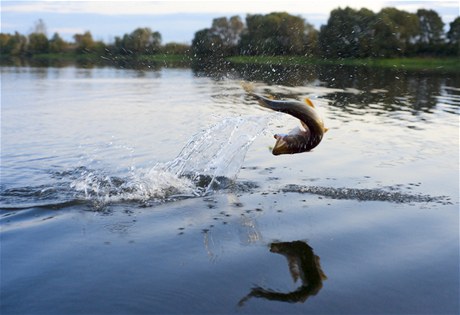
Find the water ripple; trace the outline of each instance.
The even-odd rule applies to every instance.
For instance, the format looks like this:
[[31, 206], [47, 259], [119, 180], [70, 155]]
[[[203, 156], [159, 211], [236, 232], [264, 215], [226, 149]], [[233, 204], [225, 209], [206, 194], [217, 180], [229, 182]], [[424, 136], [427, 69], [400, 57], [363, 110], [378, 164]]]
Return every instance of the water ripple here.
[[340, 199], [364, 201], [382, 201], [398, 203], [423, 202], [428, 203], [435, 202], [443, 204], [450, 204], [450, 198], [446, 196], [434, 196], [419, 194], [410, 194], [399, 191], [394, 191], [398, 188], [390, 187], [393, 191], [389, 191], [388, 190], [373, 188], [375, 189], [366, 189], [350, 188], [342, 187], [340, 188], [316, 186], [286, 185], [282, 190], [283, 192], [308, 193], [318, 195], [334, 199]]

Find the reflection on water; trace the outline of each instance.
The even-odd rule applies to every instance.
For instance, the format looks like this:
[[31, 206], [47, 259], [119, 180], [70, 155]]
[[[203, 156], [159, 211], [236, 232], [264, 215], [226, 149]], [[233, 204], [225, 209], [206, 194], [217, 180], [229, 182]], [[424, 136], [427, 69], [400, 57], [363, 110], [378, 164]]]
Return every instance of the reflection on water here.
[[338, 107], [347, 112], [358, 114], [363, 114], [358, 110], [370, 109], [370, 104], [376, 104], [382, 109], [376, 114], [400, 110], [409, 111], [416, 115], [418, 111], [428, 112], [438, 104], [438, 96], [452, 93], [457, 98], [450, 105], [460, 105], [459, 93], [454, 91], [446, 92], [445, 86], [458, 86], [459, 77], [452, 74], [419, 72], [415, 73], [401, 70], [385, 70], [362, 67], [348, 67], [339, 69], [332, 67], [328, 67], [321, 70], [318, 77], [329, 88], [341, 90], [328, 94], [332, 106]]
[[243, 306], [251, 297], [263, 298], [269, 300], [280, 301], [294, 303], [305, 302], [310, 296], [314, 296], [321, 290], [323, 281], [327, 279], [320, 265], [320, 258], [314, 254], [313, 250], [305, 241], [293, 241], [291, 242], [277, 242], [271, 243], [270, 248], [271, 252], [280, 254], [286, 257], [290, 273], [294, 282], [301, 280], [301, 286], [294, 291], [285, 293], [259, 287], [252, 288], [250, 293], [240, 300], [239, 306]]
[[[407, 71], [403, 68], [387, 69], [361, 66], [325, 65], [292, 66], [274, 65], [238, 65], [226, 63], [221, 63], [216, 66], [202, 65], [193, 67], [196, 76], [207, 76], [219, 80], [230, 78], [241, 78], [248, 81], [257, 81], [266, 83], [270, 85], [278, 85], [291, 87], [312, 85], [318, 87], [324, 87], [330, 90], [323, 96], [330, 100], [330, 105], [350, 113], [360, 115], [362, 109], [372, 109], [372, 103], [382, 108], [377, 114], [400, 110], [409, 111], [415, 114], [420, 111], [428, 112], [438, 104], [440, 96], [447, 106], [444, 110], [459, 114], [460, 98], [460, 90], [452, 87], [460, 87], [460, 77], [457, 72], [431, 71]], [[294, 94], [285, 96], [299, 96]]]
[[[140, 75], [146, 71], [161, 71], [163, 67], [186, 68], [190, 66], [195, 76], [212, 78], [217, 81], [229, 79], [239, 79], [263, 82], [269, 85], [277, 85], [289, 87], [308, 86], [323, 87], [328, 89], [328, 93], [320, 96], [328, 98], [330, 105], [348, 113], [363, 115], [362, 110], [374, 110], [376, 105], [382, 110], [373, 112], [379, 114], [401, 110], [410, 112], [415, 115], [420, 111], [427, 112], [441, 103], [446, 107], [442, 109], [459, 115], [460, 97], [460, 75], [456, 72], [440, 69], [436, 71], [412, 71], [399, 68], [390, 69], [361, 66], [329, 65], [281, 65], [273, 64], [267, 65], [233, 64], [224, 60], [200, 62], [155, 62], [138, 60], [134, 58], [103, 58], [95, 60], [83, 59], [74, 61], [57, 59], [27, 59], [14, 58], [1, 61], [0, 66], [33, 67], [48, 67], [59, 68], [72, 66], [88, 69], [99, 67], [112, 67], [120, 69], [133, 69], [139, 71]], [[283, 97], [295, 97], [300, 96], [295, 94], [284, 94]]]
[[0, 61], [0, 66], [31, 67], [52, 67], [59, 68], [77, 66], [75, 67], [90, 69], [100, 67], [113, 67], [121, 69], [133, 69], [141, 71], [149, 70], [158, 71], [163, 67], [188, 68], [190, 63], [187, 59], [180, 61], [163, 61], [161, 62], [147, 61], [140, 59], [135, 56], [101, 56], [98, 58], [91, 58], [88, 56], [82, 55], [75, 58], [76, 59], [54, 58], [27, 58], [27, 59], [15, 57], [3, 58]]

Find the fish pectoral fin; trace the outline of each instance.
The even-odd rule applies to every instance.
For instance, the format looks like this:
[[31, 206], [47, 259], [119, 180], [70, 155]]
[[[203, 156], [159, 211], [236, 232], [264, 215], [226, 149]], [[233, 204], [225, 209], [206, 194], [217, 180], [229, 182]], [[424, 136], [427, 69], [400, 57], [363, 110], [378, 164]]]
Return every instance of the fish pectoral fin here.
[[301, 125], [303, 129], [303, 131], [309, 130], [309, 128], [304, 122], [300, 120]]
[[329, 129], [329, 128], [324, 127], [324, 133], [326, 133]]
[[315, 108], [315, 106], [312, 101], [308, 98], [304, 98], [306, 99], [304, 100], [306, 104], [312, 107], [313, 108]]

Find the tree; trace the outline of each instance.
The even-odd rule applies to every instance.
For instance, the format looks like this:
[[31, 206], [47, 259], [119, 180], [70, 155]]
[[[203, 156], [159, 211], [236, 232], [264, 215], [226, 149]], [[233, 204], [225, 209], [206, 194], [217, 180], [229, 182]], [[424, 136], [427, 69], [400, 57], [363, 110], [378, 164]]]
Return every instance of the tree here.
[[363, 8], [359, 10], [360, 11], [347, 7], [344, 9], [339, 8], [332, 11], [326, 25], [321, 28], [319, 38], [320, 48], [323, 56], [330, 58], [368, 57], [372, 54], [371, 49], [374, 33], [374, 27], [376, 20], [375, 14], [370, 10]]
[[152, 32], [151, 28], [146, 27], [144, 28], [138, 28], [131, 33], [126, 40], [125, 44], [125, 48], [131, 51], [135, 54], [153, 54], [159, 51], [161, 46], [161, 34], [158, 32]]
[[9, 43], [11, 39], [11, 35], [6, 33], [0, 33], [0, 55], [8, 55], [10, 54], [10, 50]]
[[118, 53], [129, 55], [146, 54], [154, 54], [159, 52], [161, 48], [161, 34], [158, 32], [153, 32], [150, 28], [147, 27], [143, 28], [138, 28], [129, 34], [124, 34], [123, 38], [117, 37], [115, 39], [115, 43], [114, 45], [117, 52]]
[[90, 32], [86, 31], [84, 34], [75, 34], [73, 37], [75, 41], [76, 45], [76, 52], [79, 53], [85, 53], [89, 52], [94, 49], [96, 45], [94, 41]]
[[196, 32], [193, 40], [192, 41], [192, 52], [194, 56], [199, 57], [224, 57], [223, 49], [224, 45], [223, 40], [219, 36], [214, 33], [212, 29], [206, 28]]
[[377, 19], [375, 25], [375, 34], [372, 47], [374, 56], [389, 57], [403, 56], [408, 54], [411, 43], [415, 42], [416, 37], [420, 32], [420, 25], [418, 16], [415, 14], [393, 8], [383, 8], [377, 15]]
[[222, 40], [224, 46], [231, 47], [236, 47], [239, 41], [241, 33], [244, 28], [244, 25], [239, 16], [232, 16], [229, 20], [225, 17], [217, 18], [213, 20], [211, 30], [213, 34], [219, 36]]
[[444, 28], [444, 24], [438, 13], [432, 10], [420, 9], [416, 13], [418, 17], [420, 26], [419, 31], [416, 42], [416, 49], [417, 53], [427, 54], [434, 54], [439, 51], [443, 43]]
[[[265, 15], [247, 15], [246, 20], [247, 28], [241, 37], [240, 48], [241, 53], [249, 55], [303, 55], [306, 51], [306, 41], [308, 37], [305, 32], [306, 28], [304, 19], [298, 16], [294, 16], [284, 12], [275, 12]], [[311, 40], [315, 36], [312, 34]]]
[[67, 49], [68, 45], [60, 36], [58, 33], [54, 33], [54, 34], [50, 41], [49, 42], [49, 52], [54, 53], [61, 53], [65, 51]]
[[49, 45], [47, 37], [42, 33], [33, 33], [29, 35], [28, 39], [27, 52], [30, 54], [44, 54], [49, 52]]
[[432, 45], [440, 44], [442, 41], [444, 24], [438, 13], [432, 10], [420, 9], [416, 13], [419, 19], [420, 29], [418, 42], [425, 43]]
[[7, 44], [6, 50], [12, 55], [17, 56], [25, 54], [26, 50], [27, 42], [27, 38], [23, 35], [22, 35], [17, 32], [15, 32], [15, 34], [11, 36], [10, 37]]
[[449, 24], [450, 28], [447, 34], [448, 41], [455, 44], [460, 42], [460, 17], [457, 17], [456, 19]]
[[315, 29], [313, 25], [306, 22], [305, 21], [304, 38], [304, 43], [305, 55], [310, 57], [318, 55], [318, 44], [319, 32]]
[[447, 38], [449, 41], [449, 46], [451, 47], [452, 53], [453, 54], [460, 55], [460, 17], [458, 17], [448, 25], [451, 27], [447, 33]]
[[203, 29], [195, 33], [192, 43], [192, 52], [198, 56], [206, 56], [223, 57], [236, 54], [237, 53], [237, 49], [241, 34], [244, 28], [244, 25], [239, 16], [232, 16], [229, 20], [225, 17], [216, 18], [213, 20], [211, 28]]
[[172, 42], [166, 44], [162, 47], [161, 52], [165, 54], [178, 55], [186, 55], [190, 53], [190, 46], [187, 44], [185, 44]]

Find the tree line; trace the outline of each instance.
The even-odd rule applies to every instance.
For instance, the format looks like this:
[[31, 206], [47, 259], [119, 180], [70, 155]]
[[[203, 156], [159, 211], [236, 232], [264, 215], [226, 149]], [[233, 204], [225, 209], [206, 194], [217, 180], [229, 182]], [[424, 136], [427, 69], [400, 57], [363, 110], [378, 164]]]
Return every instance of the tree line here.
[[156, 54], [160, 53], [181, 54], [187, 54], [191, 46], [185, 44], [175, 43], [161, 44], [162, 39], [160, 33], [152, 31], [149, 27], [135, 29], [134, 31], [115, 38], [113, 43], [107, 44], [101, 41], [94, 40], [90, 30], [80, 34], [73, 35], [74, 42], [66, 42], [58, 33], [54, 33], [49, 40], [46, 34], [46, 26], [41, 19], [35, 25], [34, 31], [27, 36], [21, 34], [17, 32], [13, 34], [0, 33], [0, 54], [10, 56], [29, 57], [42, 54], [52, 54], [73, 53], [78, 55], [89, 54], [124, 56], [130, 56]]
[[276, 12], [264, 15], [247, 15], [245, 24], [238, 16], [218, 18], [213, 20], [211, 27], [196, 32], [191, 48], [194, 55], [202, 57], [217, 56], [247, 55], [251, 56], [260, 55], [277, 56], [281, 55], [302, 56], [325, 58], [384, 58], [422, 56], [458, 56], [460, 52], [460, 17], [450, 23], [448, 32], [444, 32], [444, 23], [436, 11], [432, 10], [419, 9], [415, 14], [389, 7], [384, 9], [377, 13], [364, 8], [357, 10], [347, 7], [334, 9], [331, 13], [326, 25], [322, 25], [319, 31], [300, 16], [296, 16], [283, 12]]
[[347, 7], [332, 10], [326, 25], [322, 25], [319, 30], [301, 17], [282, 12], [275, 12], [268, 14], [248, 14], [244, 22], [239, 16], [214, 18], [211, 27], [196, 31], [191, 45], [174, 43], [162, 44], [161, 34], [146, 27], [137, 29], [120, 37], [116, 37], [113, 43], [108, 44], [94, 40], [89, 31], [73, 36], [74, 42], [66, 42], [57, 32], [49, 39], [46, 34], [46, 26], [41, 19], [35, 25], [35, 30], [27, 36], [18, 33], [10, 34], [0, 33], [0, 54], [12, 56], [33, 56], [39, 54], [54, 54], [67, 53], [84, 54], [93, 53], [101, 55], [124, 56], [150, 55], [161, 53], [190, 55], [199, 59], [212, 57], [221, 58], [240, 55], [249, 56], [265, 55], [270, 56], [303, 56], [321, 58], [382, 58], [424, 56], [460, 56], [460, 16], [449, 24], [449, 30], [444, 32], [444, 23], [436, 11], [432, 10], [420, 9], [415, 13], [411, 13], [391, 7], [383, 8], [379, 13], [363, 8], [358, 10]]

